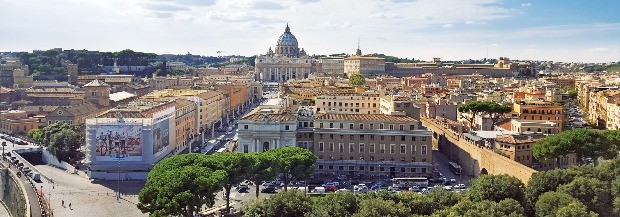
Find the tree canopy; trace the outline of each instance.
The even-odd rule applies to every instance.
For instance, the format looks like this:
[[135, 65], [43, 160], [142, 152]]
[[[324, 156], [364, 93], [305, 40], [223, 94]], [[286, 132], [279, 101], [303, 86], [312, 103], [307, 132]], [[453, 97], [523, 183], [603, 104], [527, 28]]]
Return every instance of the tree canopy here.
[[274, 167], [278, 173], [282, 175], [282, 179], [284, 182], [284, 188], [286, 192], [290, 179], [294, 178], [300, 180], [307, 180], [314, 170], [317, 157], [309, 150], [297, 147], [281, 147], [279, 148], [270, 150], [264, 153], [269, 154], [273, 154], [275, 161]]
[[359, 74], [351, 74], [348, 79], [349, 79], [349, 85], [355, 86], [364, 85], [366, 83], [365, 79], [366, 78]]
[[558, 134], [552, 135], [544, 138], [535, 143], [532, 151], [534, 156], [538, 159], [547, 160], [552, 159], [570, 154], [575, 153], [580, 161], [584, 158], [590, 158], [596, 161], [600, 157], [607, 159], [611, 159], [618, 156], [618, 150], [616, 137], [616, 133], [607, 133], [603, 131], [591, 129], [574, 129], [572, 130], [564, 131]]
[[158, 162], [148, 175], [145, 187], [140, 191], [138, 208], [144, 213], [149, 212], [149, 216], [168, 216], [173, 215], [190, 217], [197, 213], [203, 205], [213, 206], [216, 195], [226, 181], [227, 173], [222, 170], [213, 170], [208, 167], [211, 163], [206, 155], [192, 153], [191, 154], [177, 155]]
[[82, 145], [84, 138], [81, 130], [76, 126], [71, 124], [58, 122], [60, 123], [54, 123], [47, 126], [42, 129], [34, 129], [28, 132], [28, 135], [36, 141], [41, 143], [55, 156], [60, 160], [71, 163], [81, 160], [85, 155], [79, 150]]
[[524, 196], [524, 184], [518, 179], [514, 177], [506, 175], [482, 175], [476, 179], [471, 182], [467, 195], [471, 200], [476, 201], [488, 200], [498, 202], [508, 198], [514, 199], [520, 202], [523, 202]]
[[500, 118], [506, 113], [512, 112], [512, 107], [504, 105], [499, 104], [495, 102], [489, 101], [471, 101], [461, 105], [457, 109], [459, 112], [472, 114], [472, 118], [468, 120], [472, 129], [474, 126], [473, 121], [474, 123], [475, 117], [479, 114], [488, 114], [492, 121], [494, 126]]

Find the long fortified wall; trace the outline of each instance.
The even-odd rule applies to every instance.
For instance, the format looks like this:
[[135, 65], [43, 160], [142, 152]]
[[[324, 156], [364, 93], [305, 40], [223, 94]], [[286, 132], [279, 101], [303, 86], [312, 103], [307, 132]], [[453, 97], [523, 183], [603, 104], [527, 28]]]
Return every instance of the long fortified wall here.
[[479, 147], [472, 142], [467, 140], [463, 135], [454, 131], [445, 123], [437, 119], [431, 119], [422, 117], [421, 120], [423, 125], [433, 132], [433, 146], [438, 147], [440, 151], [447, 155], [447, 156], [461, 165], [463, 171], [477, 177], [481, 174], [495, 174], [493, 175], [506, 174], [515, 177], [527, 185], [533, 174], [537, 171], [524, 165], [510, 159], [502, 156], [490, 150]]
[[0, 168], [0, 200], [8, 210], [11, 216], [18, 217], [30, 217], [29, 201], [26, 197], [26, 193], [25, 186], [18, 181], [18, 177], [7, 168]]

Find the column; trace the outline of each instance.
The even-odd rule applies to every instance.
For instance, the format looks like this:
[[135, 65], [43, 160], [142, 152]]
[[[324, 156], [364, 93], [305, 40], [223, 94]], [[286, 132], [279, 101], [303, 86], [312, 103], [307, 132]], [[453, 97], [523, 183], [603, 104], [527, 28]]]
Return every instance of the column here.
[[275, 149], [276, 147], [276, 139], [274, 139], [276, 138], [272, 139], [272, 144], [270, 144], [270, 149]]

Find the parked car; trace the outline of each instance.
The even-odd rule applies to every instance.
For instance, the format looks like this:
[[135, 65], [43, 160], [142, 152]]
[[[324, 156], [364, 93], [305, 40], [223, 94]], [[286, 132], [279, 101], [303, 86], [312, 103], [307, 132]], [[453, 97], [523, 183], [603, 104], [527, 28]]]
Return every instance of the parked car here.
[[456, 186], [455, 184], [453, 188], [458, 189], [465, 189], [465, 187], [466, 189], [465, 184], [457, 184]]
[[453, 189], [452, 186], [444, 186], [444, 188], [442, 189], [450, 191]]
[[32, 173], [32, 179], [37, 182], [41, 181], [40, 180], [40, 174], [38, 173]]
[[322, 187], [335, 186], [333, 182], [328, 182], [324, 184], [323, 183]]
[[338, 190], [338, 189], [339, 188], [334, 185], [326, 187], [325, 188], [326, 192], [334, 192]]
[[369, 188], [364, 184], [359, 184], [355, 186], [354, 187], [354, 192], [364, 193], [369, 191]]
[[450, 180], [451, 183], [455, 183], [458, 181], [456, 179], [452, 178]]
[[240, 184], [242, 185], [237, 186], [236, 190], [238, 191], [236, 192], [243, 193], [248, 192], [249, 188], [249, 186], [244, 184]]
[[320, 193], [322, 194], [326, 192], [326, 189], [323, 187], [318, 187], [314, 188], [311, 192], [312, 193]]
[[261, 193], [276, 193], [276, 191], [275, 187], [271, 186], [269, 186], [261, 190]]
[[339, 189], [336, 191], [334, 192], [339, 193], [346, 193], [351, 191], [347, 189], [342, 188], [344, 189]]

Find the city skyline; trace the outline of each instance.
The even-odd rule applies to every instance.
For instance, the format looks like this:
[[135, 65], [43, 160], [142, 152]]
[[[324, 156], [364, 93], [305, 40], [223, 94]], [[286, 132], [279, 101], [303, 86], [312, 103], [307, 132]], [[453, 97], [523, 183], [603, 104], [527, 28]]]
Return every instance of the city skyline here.
[[606, 1], [583, 2], [470, 0], [466, 1], [415, 1], [395, 0], [358, 2], [354, 1], [301, 0], [295, 1], [248, 0], [232, 1], [166, 0], [138, 1], [96, 1], [70, 0], [53, 2], [0, 0], [2, 6], [0, 24], [4, 34], [0, 35], [0, 51], [27, 51], [56, 48], [112, 51], [126, 49], [163, 54], [183, 54], [187, 53], [216, 56], [218, 51], [222, 51], [221, 55], [243, 55], [248, 56], [266, 53], [269, 47], [275, 47], [275, 38], [282, 33], [287, 22], [299, 41], [299, 47], [312, 54], [354, 53], [359, 37], [360, 41], [363, 54], [378, 53], [406, 58], [430, 60], [434, 57], [451, 60], [507, 57], [524, 60], [549, 60], [567, 62], [614, 62], [620, 60], [620, 15], [614, 14], [613, 9], [620, 7], [620, 2]]

